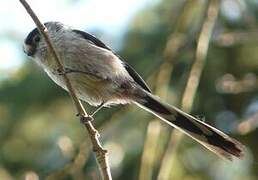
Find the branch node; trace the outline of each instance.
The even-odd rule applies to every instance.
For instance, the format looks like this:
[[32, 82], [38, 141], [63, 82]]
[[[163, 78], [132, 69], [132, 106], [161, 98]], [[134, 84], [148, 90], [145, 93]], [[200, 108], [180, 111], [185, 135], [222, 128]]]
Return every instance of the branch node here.
[[[87, 115], [88, 116], [81, 116], [80, 118], [80, 122], [85, 125], [86, 124], [93, 121], [95, 119], [91, 116]], [[79, 114], [78, 116], [80, 116]]]

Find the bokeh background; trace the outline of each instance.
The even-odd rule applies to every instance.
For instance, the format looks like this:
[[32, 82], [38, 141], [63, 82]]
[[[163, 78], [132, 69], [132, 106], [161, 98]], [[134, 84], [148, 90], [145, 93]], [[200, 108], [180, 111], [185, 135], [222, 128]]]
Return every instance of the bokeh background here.
[[[52, 1], [29, 0], [29, 2], [42, 21], [58, 21], [92, 33], [111, 47], [136, 69], [148, 83], [153, 91], [171, 104], [181, 108], [227, 133], [246, 145], [246, 154], [243, 159], [230, 162], [220, 159], [188, 137], [184, 137], [167, 125], [140, 109], [132, 105], [103, 109], [96, 115], [94, 124], [100, 132], [103, 145], [109, 152], [109, 159], [113, 178], [127, 180], [138, 179], [142, 180], [155, 179], [163, 180], [170, 179], [178, 179], [197, 180], [201, 179], [224, 180], [240, 179], [253, 180], [258, 179], [258, 147], [257, 143], [258, 109], [258, 33], [257, 29], [258, 17], [258, 0], [252, 0], [135, 0], [126, 1], [112, 0], [60, 0]], [[24, 179], [28, 180], [49, 179], [76, 179], [101, 179], [86, 130], [79, 122], [75, 110], [68, 94], [52, 82], [40, 68], [23, 54], [22, 48], [23, 40], [27, 34], [35, 25], [18, 1], [0, 1], [0, 165], [0, 180]], [[93, 108], [85, 104], [86, 109], [90, 112]]]

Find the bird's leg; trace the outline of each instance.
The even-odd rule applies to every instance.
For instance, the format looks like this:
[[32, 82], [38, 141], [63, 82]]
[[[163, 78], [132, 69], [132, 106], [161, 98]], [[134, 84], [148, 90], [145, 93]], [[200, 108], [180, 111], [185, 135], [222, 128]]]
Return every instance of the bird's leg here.
[[101, 108], [102, 110], [102, 107], [106, 104], [103, 102], [91, 113], [87, 115], [89, 116], [85, 117], [81, 117], [80, 121], [82, 122], [80, 123], [84, 123], [83, 124], [89, 121], [93, 121], [93, 117]]
[[90, 114], [89, 116], [93, 117], [98, 111], [102, 109], [102, 107], [106, 104], [103, 102], [99, 105], [98, 105], [96, 109], [91, 113]]

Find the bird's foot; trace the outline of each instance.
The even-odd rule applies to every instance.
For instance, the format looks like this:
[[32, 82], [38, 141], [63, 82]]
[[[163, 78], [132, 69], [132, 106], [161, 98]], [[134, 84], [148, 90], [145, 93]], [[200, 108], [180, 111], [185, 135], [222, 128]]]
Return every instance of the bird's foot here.
[[89, 122], [91, 122], [95, 119], [90, 115], [86, 116], [81, 116], [80, 121], [82, 124], [85, 124]]
[[[106, 104], [104, 102], [102, 103], [91, 113], [86, 116], [81, 116], [80, 120], [82, 124], [84, 124], [88, 122], [92, 122], [94, 120], [93, 116]], [[80, 116], [80, 114], [77, 114], [77, 116]]]

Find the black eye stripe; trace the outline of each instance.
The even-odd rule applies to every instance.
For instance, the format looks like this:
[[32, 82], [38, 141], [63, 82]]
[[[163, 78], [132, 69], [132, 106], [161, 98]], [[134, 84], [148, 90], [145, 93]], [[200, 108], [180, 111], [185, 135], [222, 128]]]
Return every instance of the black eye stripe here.
[[25, 44], [31, 45], [33, 42], [35, 37], [38, 36], [39, 36], [39, 33], [36, 27], [34, 30], [30, 32], [25, 41]]
[[[30, 32], [25, 40], [25, 44], [30, 45], [31, 45], [36, 42], [39, 42], [40, 40], [40, 34], [37, 28], [34, 29]], [[55, 31], [57, 32], [61, 30], [63, 26], [64, 25], [58, 22], [48, 22], [43, 24], [45, 25], [45, 26], [49, 28], [52, 25], [50, 24], [54, 24], [56, 26], [50, 30]], [[38, 38], [39, 36], [39, 40]]]

